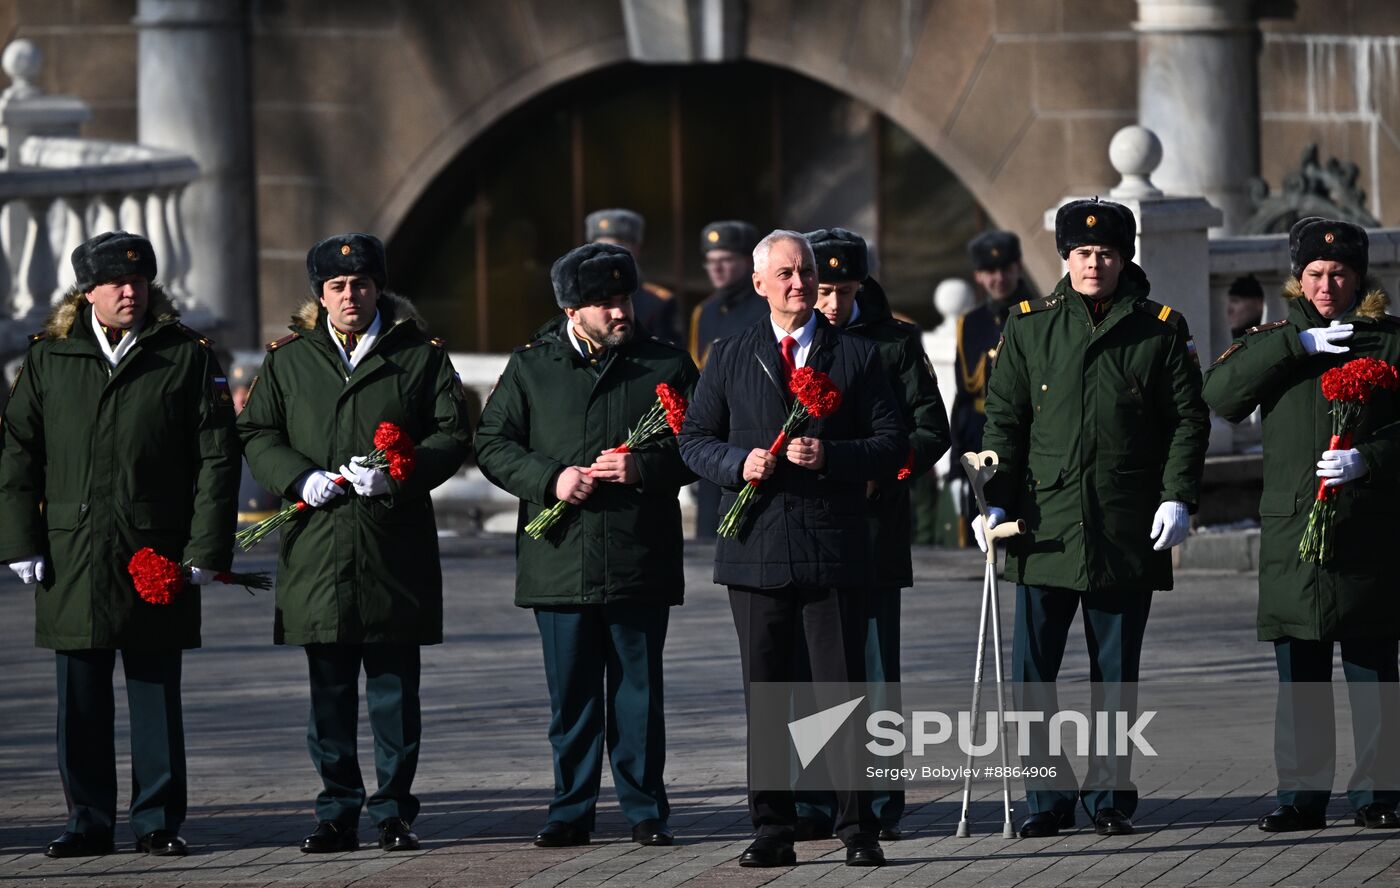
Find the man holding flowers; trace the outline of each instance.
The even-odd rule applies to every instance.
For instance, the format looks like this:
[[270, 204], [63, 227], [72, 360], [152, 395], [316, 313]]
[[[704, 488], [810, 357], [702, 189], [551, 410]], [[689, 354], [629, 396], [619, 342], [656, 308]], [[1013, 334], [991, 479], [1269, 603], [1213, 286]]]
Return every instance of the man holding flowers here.
[[[118, 231], [96, 235], [71, 254], [76, 282], [32, 340], [0, 427], [0, 557], [26, 583], [36, 583], [36, 644], [56, 651], [58, 695], [58, 766], [70, 807], [67, 828], [46, 850], [54, 858], [111, 853], [117, 801], [112, 678], [117, 650], [122, 655], [131, 725], [132, 775], [130, 822], [140, 852], [182, 856], [187, 848], [179, 833], [186, 814], [187, 787], [180, 689], [182, 650], [200, 646], [200, 594], [190, 586], [210, 582], [231, 563], [239, 477], [231, 393], [208, 339], [179, 323], [179, 313], [155, 278], [158, 266], [152, 244], [139, 235]], [[126, 567], [142, 548], [156, 551], [171, 564], [171, 596], [164, 602], [143, 601]]]
[[1346, 222], [1307, 216], [1290, 230], [1291, 275], [1282, 293], [1288, 301], [1286, 318], [1246, 330], [1219, 358], [1206, 377], [1204, 394], [1212, 409], [1235, 423], [1262, 407], [1264, 464], [1259, 565], [1258, 635], [1273, 644], [1281, 687], [1274, 742], [1279, 781], [1278, 809], [1260, 819], [1259, 829], [1272, 832], [1323, 828], [1335, 764], [1335, 727], [1330, 687], [1334, 645], [1339, 645], [1352, 708], [1357, 765], [1347, 791], [1358, 827], [1397, 828], [1400, 787], [1393, 745], [1397, 730], [1397, 640], [1400, 636], [1400, 601], [1389, 573], [1388, 553], [1400, 513], [1400, 406], [1397, 402], [1395, 367], [1400, 364], [1400, 320], [1386, 313], [1389, 300], [1376, 279], [1368, 277], [1369, 239], [1364, 229]]
[[[442, 587], [436, 527], [429, 491], [455, 474], [470, 450], [466, 398], [441, 341], [429, 338], [411, 302], [385, 290], [386, 266], [382, 243], [370, 234], [335, 235], [313, 246], [306, 258], [312, 297], [295, 315], [290, 334], [272, 343], [237, 424], [250, 468], [261, 485], [304, 507], [281, 528], [274, 642], [304, 646], [309, 666], [311, 706], [307, 745], [324, 787], [316, 802], [317, 829], [301, 845], [307, 854], [358, 848], [357, 825], [365, 801], [385, 852], [418, 848], [418, 839], [410, 828], [420, 806], [411, 791], [420, 746], [420, 646], [442, 641]], [[357, 758], [358, 681], [363, 666], [379, 787], [367, 798]]]
[[[864, 677], [866, 597], [875, 580], [868, 529], [867, 482], [895, 477], [908, 458], [909, 440], [874, 343], [838, 330], [815, 310], [818, 282], [812, 247], [800, 232], [777, 230], [760, 241], [754, 251], [754, 287], [767, 303], [770, 315], [749, 329], [713, 344], [681, 435], [681, 452], [690, 468], [722, 488], [721, 513], [726, 515], [716, 547], [714, 581], [727, 586], [739, 640], [746, 696], [751, 683], [795, 680], [795, 649], [802, 626], [816, 682], [862, 681]], [[791, 866], [796, 815], [792, 790], [755, 790], [750, 772], [749, 808], [757, 837], [740, 858], [741, 866]], [[835, 830], [847, 846], [847, 864], [867, 867], [884, 863], [869, 792], [838, 791]]]
[[628, 250], [597, 242], [574, 249], [553, 263], [551, 275], [556, 301], [564, 313], [547, 323], [530, 343], [516, 348], [484, 409], [475, 441], [480, 469], [496, 485], [519, 498], [515, 604], [533, 609], [541, 640], [551, 708], [549, 731], [555, 778], [554, 797], [535, 844], [544, 848], [587, 844], [594, 827], [605, 741], [622, 812], [630, 820], [633, 841], [646, 845], [672, 845], [663, 775], [665, 755], [662, 658], [670, 607], [683, 603], [683, 545], [678, 490], [694, 479], [678, 454], [675, 434], [698, 373], [683, 349], [638, 331], [631, 299], [638, 287], [637, 266]]

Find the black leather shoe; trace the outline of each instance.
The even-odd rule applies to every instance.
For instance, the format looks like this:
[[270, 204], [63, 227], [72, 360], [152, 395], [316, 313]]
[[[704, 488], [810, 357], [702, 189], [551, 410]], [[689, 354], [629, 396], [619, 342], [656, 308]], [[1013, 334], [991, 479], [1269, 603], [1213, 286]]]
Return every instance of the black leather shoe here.
[[48, 844], [45, 851], [45, 856], [56, 859], [87, 856], [105, 855], [113, 852], [114, 846], [112, 836], [66, 831]]
[[539, 847], [568, 847], [586, 845], [590, 843], [590, 833], [572, 824], [560, 821], [549, 821], [534, 839], [534, 844]]
[[379, 824], [379, 847], [385, 852], [415, 850], [420, 849], [420, 842], [418, 836], [411, 831], [409, 824], [400, 818], [387, 818]]
[[881, 828], [878, 837], [880, 842], [893, 841], [899, 841], [903, 839], [903, 834], [901, 829], [897, 826], [887, 826]]
[[187, 844], [174, 830], [155, 830], [144, 835], [137, 840], [135, 850], [157, 856], [185, 856], [187, 852]]
[[1277, 808], [1269, 814], [1262, 817], [1258, 824], [1259, 829], [1266, 832], [1310, 831], [1324, 828], [1326, 824], [1325, 814], [1320, 812], [1304, 812], [1295, 806], [1285, 805]]
[[794, 826], [793, 837], [794, 842], [802, 842], [829, 839], [833, 837], [833, 828], [831, 824], [811, 818], [798, 817]]
[[334, 821], [321, 821], [313, 833], [304, 838], [301, 847], [302, 853], [332, 853], [358, 850], [359, 844], [356, 827]]
[[1094, 817], [1095, 830], [1098, 835], [1105, 836], [1127, 835], [1134, 833], [1134, 828], [1130, 818], [1122, 812], [1114, 808], [1105, 808], [1099, 810]]
[[1394, 807], [1381, 803], [1372, 803], [1357, 810], [1354, 821], [1355, 825], [1371, 829], [1391, 829], [1400, 828], [1400, 818], [1397, 814]]
[[769, 868], [773, 867], [792, 866], [796, 865], [796, 857], [792, 842], [777, 836], [760, 835], [756, 838], [740, 857], [739, 866], [746, 867]]
[[658, 819], [647, 819], [635, 825], [632, 829], [632, 840], [636, 843], [648, 846], [671, 846], [674, 842], [674, 834], [666, 822]]
[[846, 865], [854, 867], [872, 867], [885, 865], [886, 861], [885, 856], [876, 838], [869, 834], [858, 834], [847, 843], [846, 850]]
[[1058, 835], [1060, 830], [1073, 828], [1075, 823], [1073, 811], [1062, 814], [1051, 811], [1033, 814], [1024, 821], [1018, 834], [1020, 838], [1035, 838], [1052, 837]]

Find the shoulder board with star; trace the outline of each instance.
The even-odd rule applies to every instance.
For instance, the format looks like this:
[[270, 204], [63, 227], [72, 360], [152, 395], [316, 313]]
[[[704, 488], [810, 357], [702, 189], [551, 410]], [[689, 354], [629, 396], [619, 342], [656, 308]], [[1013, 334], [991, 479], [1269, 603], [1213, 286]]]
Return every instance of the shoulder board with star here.
[[546, 339], [537, 339], [537, 340], [518, 346], [513, 349], [513, 353], [521, 353], [526, 352], [546, 343]]
[[1180, 312], [1166, 305], [1150, 299], [1138, 299], [1134, 306], [1136, 310], [1153, 316], [1158, 320], [1179, 330], [1184, 320]]
[[[1246, 329], [1245, 335], [1251, 335], [1279, 328], [1290, 323], [1286, 318], [1266, 324], [1257, 325]], [[1400, 319], [1396, 319], [1396, 323], [1400, 323]]]
[[1050, 296], [1029, 300], [1023, 300], [1012, 305], [1010, 311], [1013, 316], [1023, 316], [1049, 309], [1053, 309], [1061, 302], [1057, 296]]
[[39, 342], [47, 338], [48, 334], [47, 331], [39, 331], [28, 336], [28, 342], [32, 344]]
[[301, 338], [301, 334], [297, 332], [292, 332], [284, 336], [267, 344], [265, 350], [271, 352]]
[[660, 299], [665, 300], [669, 300], [673, 298], [674, 294], [670, 289], [648, 282], [641, 285], [643, 289]]
[[182, 333], [202, 346], [207, 348], [212, 347], [213, 341], [197, 331], [183, 324], [177, 322], [174, 326]]
[[689, 354], [688, 350], [679, 344], [665, 340], [655, 335], [648, 335], [648, 340], [653, 343], [664, 347], [668, 349], [684, 353]]
[[427, 344], [434, 348], [441, 349], [446, 349], [446, 343], [444, 339], [440, 337], [431, 337], [427, 339]]

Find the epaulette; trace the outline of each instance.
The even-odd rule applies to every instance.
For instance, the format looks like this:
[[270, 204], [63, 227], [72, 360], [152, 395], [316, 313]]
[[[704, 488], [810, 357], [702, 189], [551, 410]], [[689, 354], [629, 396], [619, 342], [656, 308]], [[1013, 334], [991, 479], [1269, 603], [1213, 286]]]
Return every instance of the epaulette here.
[[1137, 300], [1134, 307], [1138, 310], [1151, 315], [1175, 328], [1180, 328], [1184, 319], [1180, 312], [1166, 305], [1145, 298]]
[[266, 346], [267, 351], [273, 351], [294, 341], [301, 338], [301, 334], [294, 331], [279, 339], [269, 342]]
[[[1266, 324], [1257, 325], [1246, 329], [1245, 335], [1254, 334], [1278, 328], [1287, 325], [1289, 322], [1286, 318]], [[1396, 319], [1396, 323], [1400, 323], [1400, 319]]]
[[1056, 307], [1060, 302], [1059, 297], [1050, 296], [1031, 300], [1023, 300], [1013, 305], [1010, 311], [1014, 316], [1021, 316]]
[[195, 330], [183, 324], [177, 322], [174, 326], [189, 338], [197, 342], [202, 346], [207, 348], [213, 345], [212, 340]]
[[538, 339], [536, 340], [514, 348], [512, 353], [522, 353], [544, 344], [547, 340], [543, 339]]
[[676, 343], [664, 340], [654, 335], [648, 335], [649, 340], [657, 344], [679, 351], [689, 354], [688, 350]]
[[28, 340], [31, 343], [35, 343], [47, 338], [48, 334], [47, 331], [40, 331], [29, 335]]
[[432, 337], [427, 340], [427, 344], [435, 348], [441, 349], [445, 349], [446, 345], [445, 340], [440, 337]]
[[649, 282], [643, 284], [642, 288], [658, 298], [665, 300], [669, 300], [674, 297], [674, 293], [670, 290], [664, 287]]

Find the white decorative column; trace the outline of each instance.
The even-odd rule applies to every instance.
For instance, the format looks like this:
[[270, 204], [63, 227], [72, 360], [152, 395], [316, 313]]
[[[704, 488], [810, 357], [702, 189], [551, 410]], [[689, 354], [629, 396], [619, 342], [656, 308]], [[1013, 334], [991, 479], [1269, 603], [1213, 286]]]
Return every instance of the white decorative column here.
[[1174, 194], [1199, 194], [1224, 211], [1222, 233], [1238, 232], [1253, 211], [1247, 185], [1259, 172], [1258, 54], [1261, 40], [1251, 0], [1138, 0], [1139, 67], [1139, 121], [1159, 135], [1166, 154], [1154, 178], [1162, 189]]
[[[943, 320], [937, 328], [923, 333], [922, 340], [926, 354], [933, 368], [945, 409], [951, 413], [953, 401], [957, 391], [957, 332], [959, 318], [977, 306], [975, 292], [971, 284], [961, 278], [947, 278], [937, 284], [932, 297], [935, 309]], [[947, 476], [959, 455], [948, 452], [937, 462], [935, 470], [939, 477]]]
[[190, 302], [212, 312], [217, 319], [220, 343], [234, 348], [254, 345], [257, 327], [257, 266], [248, 56], [248, 17], [246, 0], [138, 0], [138, 126], [140, 143], [176, 150], [192, 156], [201, 173], [183, 194], [181, 212], [189, 259], [184, 281]]
[[[1109, 160], [1123, 179], [1107, 198], [1129, 207], [1137, 218], [1138, 232], [1134, 261], [1145, 271], [1151, 286], [1151, 298], [1180, 312], [1185, 317], [1201, 359], [1209, 362], [1216, 323], [1210, 296], [1210, 229], [1221, 224], [1223, 212], [1201, 196], [1167, 196], [1154, 183], [1155, 171], [1164, 160], [1164, 147], [1153, 131], [1140, 126], [1127, 126], [1115, 134], [1109, 146]], [[1219, 433], [1212, 428], [1212, 451], [1229, 447], [1227, 426]], [[1045, 212], [1045, 228], [1053, 232], [1058, 206]], [[1226, 434], [1217, 442], [1217, 434]]]

